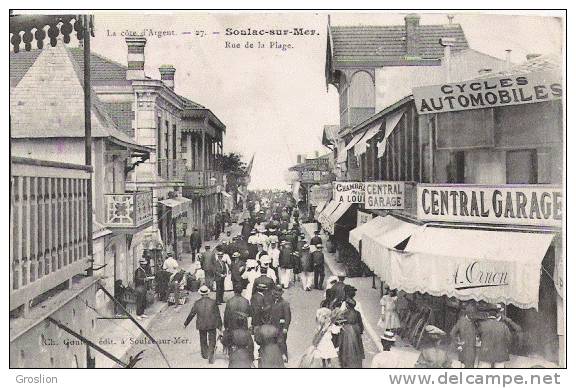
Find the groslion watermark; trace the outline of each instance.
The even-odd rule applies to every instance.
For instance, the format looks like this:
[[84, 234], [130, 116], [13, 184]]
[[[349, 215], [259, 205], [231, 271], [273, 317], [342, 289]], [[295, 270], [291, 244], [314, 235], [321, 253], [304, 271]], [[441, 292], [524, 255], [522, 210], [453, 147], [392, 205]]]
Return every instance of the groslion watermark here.
[[47, 376], [42, 374], [34, 375], [35, 376], [29, 375], [24, 375], [20, 374], [16, 376], [16, 383], [21, 384], [58, 384], [58, 378], [55, 376]]

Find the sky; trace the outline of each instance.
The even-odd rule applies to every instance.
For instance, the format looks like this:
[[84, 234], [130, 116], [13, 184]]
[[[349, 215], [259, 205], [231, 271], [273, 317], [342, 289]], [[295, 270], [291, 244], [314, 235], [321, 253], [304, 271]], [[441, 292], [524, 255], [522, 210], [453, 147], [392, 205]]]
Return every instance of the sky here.
[[[225, 152], [239, 152], [246, 162], [255, 154], [251, 188], [286, 188], [285, 174], [288, 168], [296, 163], [297, 154], [313, 154], [317, 149], [322, 154], [329, 151], [321, 145], [323, 125], [339, 123], [337, 90], [332, 86], [327, 88], [324, 73], [328, 14], [311, 12], [269, 13], [154, 13], [155, 14], [131, 13], [97, 13], [95, 18], [96, 36], [92, 40], [92, 50], [122, 64], [127, 64], [127, 52], [124, 35], [148, 29], [147, 34], [153, 31], [154, 35], [148, 36], [145, 54], [145, 71], [148, 76], [159, 79], [159, 67], [163, 64], [171, 64], [176, 68], [175, 91], [209, 108], [227, 127], [224, 143]], [[563, 39], [561, 19], [552, 17], [454, 13], [454, 23], [461, 23], [471, 48], [504, 59], [506, 49], [512, 49], [512, 62], [523, 62], [527, 53], [561, 53]], [[405, 14], [395, 13], [347, 13], [335, 12], [330, 15], [332, 25], [402, 25]], [[244, 30], [249, 29], [284, 29], [303, 28], [311, 31], [311, 35], [299, 36], [256, 36], [226, 35], [226, 30]], [[446, 14], [421, 13], [421, 24], [444, 24], [448, 22]], [[283, 51], [282, 45], [292, 45]], [[247, 42], [255, 46], [246, 47]]]

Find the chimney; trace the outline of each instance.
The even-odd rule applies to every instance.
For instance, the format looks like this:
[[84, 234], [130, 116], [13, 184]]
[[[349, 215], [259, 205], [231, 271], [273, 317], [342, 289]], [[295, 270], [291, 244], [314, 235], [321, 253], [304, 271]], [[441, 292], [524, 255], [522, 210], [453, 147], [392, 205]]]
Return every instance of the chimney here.
[[532, 60], [541, 56], [541, 54], [535, 53], [530, 53], [526, 55], [526, 60], [530, 61], [531, 60]]
[[144, 51], [146, 43], [146, 37], [126, 37], [125, 40], [127, 44], [128, 48], [128, 52], [127, 57], [128, 67], [126, 77], [127, 80], [145, 79], [144, 67], [145, 61]]
[[451, 47], [454, 46], [455, 42], [455, 38], [441, 38], [438, 43], [444, 47], [444, 63], [446, 70], [446, 82], [451, 82]]
[[508, 71], [511, 67], [511, 54], [512, 50], [510, 49], [506, 49], [506, 68]]
[[174, 90], [174, 77], [176, 70], [173, 66], [174, 65], [163, 65], [159, 68], [160, 76], [162, 81], [166, 86], [172, 90]]
[[448, 14], [450, 15], [447, 15], [449, 25], [453, 24], [454, 15]]
[[419, 26], [420, 16], [417, 14], [409, 14], [404, 18], [405, 22], [406, 38], [406, 57], [419, 57]]
[[302, 162], [302, 155], [298, 154], [297, 157], [297, 164], [301, 164]]

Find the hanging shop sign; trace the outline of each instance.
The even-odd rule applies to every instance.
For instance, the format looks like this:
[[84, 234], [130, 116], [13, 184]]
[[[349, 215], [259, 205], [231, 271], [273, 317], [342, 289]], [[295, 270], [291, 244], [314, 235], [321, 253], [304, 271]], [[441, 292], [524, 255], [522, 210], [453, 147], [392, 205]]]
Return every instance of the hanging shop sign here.
[[562, 227], [562, 214], [563, 196], [561, 187], [537, 185], [530, 185], [514, 186], [510, 185], [494, 186], [468, 185], [435, 185], [419, 184], [417, 188], [417, 214], [419, 219], [429, 221], [440, 221], [516, 225]]
[[364, 212], [360, 211], [357, 211], [357, 227], [358, 227], [372, 220], [373, 216], [371, 213]]
[[328, 184], [326, 185], [320, 185], [314, 186], [310, 189], [309, 196], [309, 203], [315, 207], [321, 203], [326, 202], [330, 200], [332, 196], [332, 185]]
[[560, 99], [562, 95], [562, 81], [556, 72], [545, 71], [515, 76], [504, 76], [491, 78], [470, 80], [454, 83], [414, 88], [413, 92], [418, 114], [428, 114], [478, 109], [502, 106], [527, 104]]
[[404, 199], [405, 187], [404, 182], [398, 181], [378, 181], [374, 182], [365, 182], [365, 199], [364, 203], [366, 209], [386, 209], [390, 210], [395, 209], [404, 209]]
[[334, 181], [333, 184], [333, 200], [339, 203], [364, 203], [364, 196], [365, 182], [344, 182]]

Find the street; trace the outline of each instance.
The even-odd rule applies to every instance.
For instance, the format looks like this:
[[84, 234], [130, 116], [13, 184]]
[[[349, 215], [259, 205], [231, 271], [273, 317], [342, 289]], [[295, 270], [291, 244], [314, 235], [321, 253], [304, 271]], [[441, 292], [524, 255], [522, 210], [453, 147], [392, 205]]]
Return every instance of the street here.
[[[176, 307], [171, 306], [164, 310], [154, 317], [148, 329], [149, 333], [156, 339], [166, 356], [171, 368], [226, 368], [228, 364], [227, 357], [223, 354], [221, 342], [217, 344], [215, 363], [211, 364], [201, 357], [199, 339], [195, 319], [185, 329], [183, 324], [195, 300], [199, 298], [198, 293], [191, 293], [185, 305]], [[323, 297], [324, 291], [314, 290], [307, 292], [301, 288], [300, 280], [285, 291], [284, 298], [290, 303], [292, 312], [292, 322], [289, 329], [288, 338], [289, 361], [287, 367], [296, 368], [301, 356], [310, 344], [315, 331], [315, 313]], [[168, 367], [157, 347], [142, 334], [127, 352], [124, 358], [126, 360], [144, 350], [141, 361], [136, 364], [136, 368], [164, 368]], [[368, 367], [377, 349], [375, 345], [365, 331], [363, 338], [366, 356], [363, 367]], [[180, 266], [186, 268], [190, 263], [189, 255]], [[232, 296], [232, 291], [225, 293], [225, 301]], [[233, 235], [237, 228], [237, 224], [231, 227]], [[220, 306], [221, 315], [223, 316], [225, 305]], [[327, 277], [331, 275], [330, 270], [326, 268]], [[210, 296], [214, 298], [214, 292]]]

